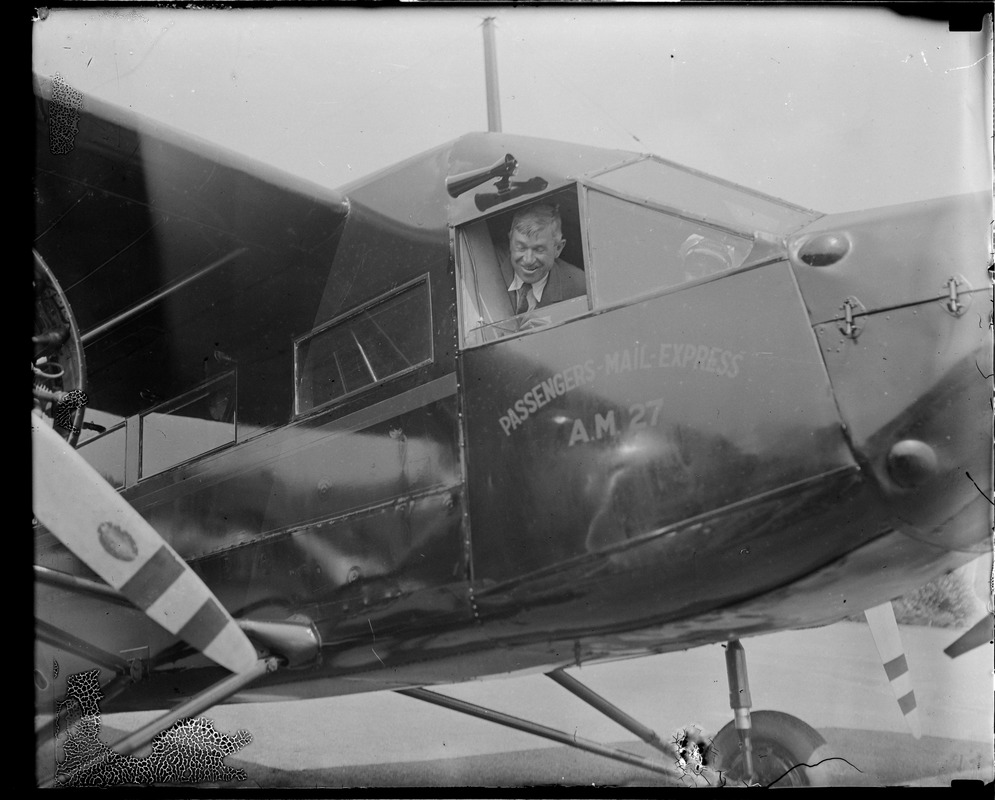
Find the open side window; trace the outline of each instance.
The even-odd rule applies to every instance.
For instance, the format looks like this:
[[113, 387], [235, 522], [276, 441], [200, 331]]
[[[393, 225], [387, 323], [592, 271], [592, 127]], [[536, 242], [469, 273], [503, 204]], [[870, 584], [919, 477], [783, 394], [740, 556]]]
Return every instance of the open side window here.
[[199, 456], [232, 444], [236, 441], [236, 372], [232, 370], [207, 381], [179, 397], [142, 414], [140, 418], [141, 432], [141, 478], [146, 478]]
[[[589, 284], [585, 270], [583, 235], [579, 211], [576, 185], [560, 190], [461, 225], [455, 229], [455, 249], [459, 270], [461, 327], [464, 345], [470, 347], [504, 337], [542, 328], [581, 315], [589, 310]], [[516, 314], [513, 292], [509, 291], [515, 276], [512, 260], [510, 235], [513, 220], [517, 212], [535, 205], [554, 205], [559, 212], [562, 236], [565, 242], [554, 269], [571, 272], [574, 280], [544, 283], [544, 297], [530, 302], [535, 306], [523, 314]]]

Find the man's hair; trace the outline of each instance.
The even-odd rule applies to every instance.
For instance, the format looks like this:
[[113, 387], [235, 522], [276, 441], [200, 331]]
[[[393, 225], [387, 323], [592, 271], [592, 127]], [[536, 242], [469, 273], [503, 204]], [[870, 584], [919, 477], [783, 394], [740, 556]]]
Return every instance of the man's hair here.
[[514, 216], [509, 233], [509, 238], [514, 231], [530, 237], [538, 235], [548, 229], [552, 229], [553, 237], [558, 240], [562, 237], [562, 228], [561, 219], [558, 207], [554, 204], [542, 203], [519, 210]]

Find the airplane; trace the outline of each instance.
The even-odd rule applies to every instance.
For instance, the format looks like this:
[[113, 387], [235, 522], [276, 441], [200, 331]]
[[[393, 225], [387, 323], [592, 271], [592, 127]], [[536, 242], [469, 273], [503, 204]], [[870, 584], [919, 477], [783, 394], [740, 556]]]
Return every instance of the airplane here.
[[[990, 197], [972, 194], [841, 214], [824, 215], [651, 155], [496, 133], [470, 133], [333, 192], [37, 75], [32, 422], [38, 744], [73, 721], [64, 711], [74, 676], [91, 675], [105, 712], [162, 709], [162, 717], [113, 747], [120, 754], [137, 752], [168, 727], [222, 702], [303, 699], [388, 689], [677, 778], [690, 766], [722, 783], [813, 784], [834, 780], [821, 734], [791, 714], [752, 709], [743, 640], [758, 634], [822, 626], [865, 611], [902, 713], [915, 731], [915, 698], [890, 600], [991, 551]], [[725, 642], [733, 721], [709, 740], [669, 743], [565, 672], [565, 668], [680, 650]], [[668, 756], [655, 761], [444, 696], [427, 687], [540, 671]], [[585, 293], [517, 315], [508, 291], [509, 230], [516, 211], [552, 205], [561, 217], [564, 261], [584, 271]], [[86, 759], [39, 780], [65, 786], [95, 772]], [[990, 615], [952, 647], [959, 653], [991, 638]]]

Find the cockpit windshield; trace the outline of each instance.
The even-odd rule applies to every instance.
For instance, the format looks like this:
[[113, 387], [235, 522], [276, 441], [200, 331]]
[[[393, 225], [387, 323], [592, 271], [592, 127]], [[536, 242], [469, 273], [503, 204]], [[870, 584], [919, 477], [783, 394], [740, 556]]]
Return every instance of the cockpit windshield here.
[[752, 238], [758, 232], [764, 232], [781, 238], [818, 218], [821, 214], [720, 180], [711, 176], [665, 162], [655, 157], [647, 157], [592, 177], [590, 183], [632, 201], [651, 204], [661, 209], [715, 224]]
[[[464, 346], [473, 346], [538, 329], [684, 285], [693, 285], [757, 263], [758, 259], [784, 256], [784, 237], [817, 219], [821, 214], [647, 155], [600, 173], [584, 176], [580, 181], [518, 205], [465, 222], [455, 229], [454, 245], [461, 276], [461, 312]], [[539, 234], [544, 227], [535, 223], [517, 230], [514, 218], [527, 212], [533, 215], [553, 208], [556, 218], [555, 235], [546, 243]], [[543, 243], [547, 250], [534, 250]]]

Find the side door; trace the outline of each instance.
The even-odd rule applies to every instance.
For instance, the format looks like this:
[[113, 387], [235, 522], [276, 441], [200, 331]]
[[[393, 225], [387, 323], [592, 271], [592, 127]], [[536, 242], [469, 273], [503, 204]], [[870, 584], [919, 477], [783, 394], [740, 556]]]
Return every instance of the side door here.
[[[474, 575], [480, 581], [500, 584], [663, 531], [670, 526], [840, 470], [853, 469], [819, 349], [788, 264], [771, 251], [774, 234], [737, 228], [735, 219], [712, 221], [645, 201], [645, 186], [629, 190], [603, 184], [596, 178], [577, 187], [588, 294], [581, 305], [541, 326], [479, 337], [463, 302], [463, 353], [469, 502]], [[468, 274], [481, 268], [471, 242], [477, 221], [455, 231], [465, 298]], [[787, 226], [795, 223], [800, 213], [757, 201], [754, 208]], [[698, 542], [699, 553], [729, 549], [725, 531]], [[674, 561], [675, 579], [684, 566]]]

